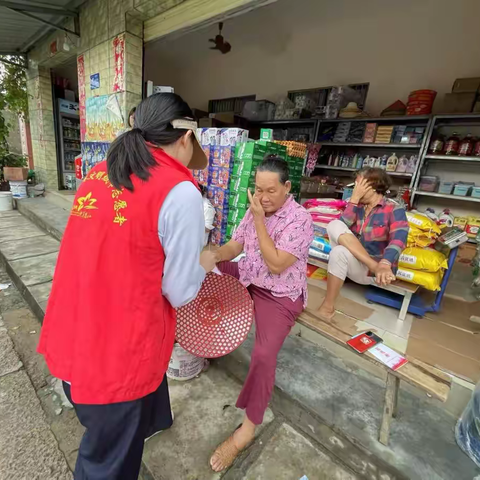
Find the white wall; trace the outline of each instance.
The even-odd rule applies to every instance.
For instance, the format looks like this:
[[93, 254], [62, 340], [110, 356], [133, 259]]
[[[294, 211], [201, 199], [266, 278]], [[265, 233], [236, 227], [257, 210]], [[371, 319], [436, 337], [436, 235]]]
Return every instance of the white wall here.
[[232, 52], [226, 55], [209, 50], [208, 39], [216, 35], [216, 26], [175, 39], [169, 39], [145, 45], [145, 79], [153, 80], [155, 84], [171, 85], [194, 107], [206, 109], [210, 99], [257, 93], [257, 99], [267, 98], [272, 100], [292, 89], [313, 88], [345, 83], [371, 82], [366, 108], [375, 115], [398, 98], [406, 102], [409, 91], [414, 89], [431, 88], [439, 92], [435, 106], [437, 112], [441, 107], [443, 94], [450, 91], [454, 80], [459, 77], [480, 76], [480, 0], [281, 0], [274, 4], [226, 21], [223, 34], [233, 47]]

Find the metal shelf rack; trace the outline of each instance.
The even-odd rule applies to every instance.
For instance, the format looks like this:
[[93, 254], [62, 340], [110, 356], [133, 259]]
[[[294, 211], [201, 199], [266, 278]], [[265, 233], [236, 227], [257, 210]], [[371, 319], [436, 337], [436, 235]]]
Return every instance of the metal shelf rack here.
[[420, 177], [425, 174], [430, 162], [471, 164], [480, 163], [480, 157], [468, 156], [442, 155], [432, 154], [428, 153], [428, 146], [430, 145], [433, 134], [437, 128], [448, 127], [470, 127], [475, 126], [480, 129], [480, 114], [451, 114], [449, 115], [434, 115], [429, 124], [425, 137], [425, 146], [422, 150], [415, 177], [412, 183], [411, 203], [414, 205], [417, 199], [423, 197], [433, 197], [465, 202], [480, 203], [480, 199], [469, 196], [463, 196], [443, 194], [435, 192], [427, 192], [419, 190]]

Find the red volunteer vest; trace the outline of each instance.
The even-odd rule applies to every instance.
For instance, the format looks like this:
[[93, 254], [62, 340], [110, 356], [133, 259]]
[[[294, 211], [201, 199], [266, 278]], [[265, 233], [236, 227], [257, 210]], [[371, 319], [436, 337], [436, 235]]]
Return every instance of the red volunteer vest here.
[[78, 190], [62, 242], [38, 349], [44, 356], [53, 376], [72, 383], [72, 398], [78, 404], [107, 404], [138, 399], [156, 390], [161, 383], [168, 366], [174, 343], [176, 315], [171, 305], [162, 295], [162, 280], [165, 255], [158, 236], [158, 220], [160, 209], [167, 195], [174, 186], [183, 181], [194, 181], [190, 171], [159, 148], [151, 150], [159, 166], [152, 169], [150, 178], [146, 183], [133, 176], [134, 192], [115, 189], [108, 179], [105, 162], [101, 163], [90, 172]]

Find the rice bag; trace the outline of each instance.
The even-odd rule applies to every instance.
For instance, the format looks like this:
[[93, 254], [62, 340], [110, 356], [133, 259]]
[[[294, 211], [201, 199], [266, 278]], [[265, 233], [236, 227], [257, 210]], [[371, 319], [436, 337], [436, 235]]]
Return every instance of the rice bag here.
[[441, 270], [435, 273], [425, 272], [412, 270], [402, 267], [397, 270], [396, 275], [398, 279], [414, 284], [421, 286], [429, 290], [434, 291], [439, 291], [443, 276], [443, 271]]
[[439, 270], [448, 268], [448, 262], [446, 256], [440, 252], [430, 248], [411, 247], [404, 250], [400, 256], [399, 261], [399, 267], [415, 270], [419, 270], [432, 273], [438, 272]]
[[423, 231], [411, 225], [410, 226], [409, 231], [407, 239], [407, 247], [417, 247], [424, 248], [429, 246], [436, 242], [437, 235], [433, 232]]
[[411, 227], [415, 227], [420, 230], [425, 232], [432, 232], [438, 235], [442, 234], [439, 226], [431, 219], [427, 215], [417, 212], [407, 212], [406, 215], [409, 223]]

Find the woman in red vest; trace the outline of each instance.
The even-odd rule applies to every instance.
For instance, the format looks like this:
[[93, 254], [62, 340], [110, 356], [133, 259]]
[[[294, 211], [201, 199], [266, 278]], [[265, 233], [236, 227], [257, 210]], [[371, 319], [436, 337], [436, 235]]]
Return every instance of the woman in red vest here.
[[195, 299], [205, 275], [215, 266], [214, 253], [201, 253], [205, 231], [202, 198], [189, 169], [204, 169], [208, 162], [195, 136], [196, 125], [189, 107], [178, 95], [167, 93], [150, 96], [136, 108], [134, 128], [116, 139], [111, 146], [106, 161], [93, 168], [85, 178], [76, 196], [61, 247], [39, 346], [53, 375], [63, 380], [65, 391], [86, 431], [80, 446], [75, 472], [75, 480], [135, 480], [138, 476], [145, 439], [172, 425], [172, 419], [167, 382], [165, 374], [173, 348], [175, 331], [175, 309]]

